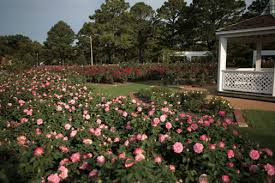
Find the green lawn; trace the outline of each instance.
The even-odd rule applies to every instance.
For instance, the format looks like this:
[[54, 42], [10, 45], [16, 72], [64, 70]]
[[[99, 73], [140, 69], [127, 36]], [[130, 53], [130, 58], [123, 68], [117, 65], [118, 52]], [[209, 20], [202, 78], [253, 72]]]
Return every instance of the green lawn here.
[[247, 110], [243, 111], [246, 118], [248, 122], [250, 127], [248, 128], [242, 128], [241, 131], [243, 134], [247, 135], [253, 140], [258, 143], [259, 143], [263, 146], [265, 146], [271, 148], [275, 153], [275, 112], [264, 111], [252, 110]]
[[[94, 88], [95, 93], [99, 93], [105, 95], [112, 96], [116, 97], [121, 95], [126, 96], [130, 94], [128, 93], [132, 93], [137, 92], [142, 89], [149, 89], [153, 87], [168, 87], [168, 86], [165, 86], [160, 83], [162, 82], [156, 81], [151, 81], [149, 82], [132, 83], [128, 83], [120, 84], [122, 83], [108, 84], [102, 84], [90, 83], [89, 85], [93, 90]], [[175, 87], [169, 86], [170, 89], [171, 88], [177, 90]]]

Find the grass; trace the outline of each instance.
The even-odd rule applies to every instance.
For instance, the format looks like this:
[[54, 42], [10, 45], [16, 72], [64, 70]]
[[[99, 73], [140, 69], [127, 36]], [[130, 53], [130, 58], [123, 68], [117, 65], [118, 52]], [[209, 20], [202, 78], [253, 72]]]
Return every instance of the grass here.
[[266, 111], [252, 110], [243, 110], [244, 114], [250, 127], [248, 128], [244, 128], [240, 129], [243, 134], [248, 135], [251, 139], [265, 147], [269, 147], [270, 148], [275, 152], [275, 112]]
[[[89, 85], [93, 90], [94, 88], [95, 93], [99, 93], [105, 95], [117, 97], [115, 96], [126, 96], [130, 94], [131, 93], [137, 92], [140, 90], [145, 89], [149, 89], [153, 87], [167, 87], [169, 86], [165, 86], [160, 83], [161, 82], [155, 81], [151, 81], [149, 82], [132, 83], [128, 83], [120, 84], [122, 83], [110, 84], [102, 84], [90, 83]], [[177, 90], [175, 87], [169, 87], [170, 88]]]

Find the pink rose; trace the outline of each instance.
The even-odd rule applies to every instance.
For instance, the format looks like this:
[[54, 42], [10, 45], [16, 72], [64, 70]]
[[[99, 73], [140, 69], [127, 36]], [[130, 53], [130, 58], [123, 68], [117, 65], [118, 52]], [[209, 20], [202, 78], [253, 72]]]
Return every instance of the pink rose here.
[[81, 166], [78, 168], [81, 170], [85, 170], [89, 168], [90, 166], [88, 162], [83, 162]]
[[43, 120], [41, 119], [37, 119], [37, 125], [42, 125], [43, 124]]
[[76, 136], [77, 132], [77, 130], [73, 130], [72, 132], [71, 130], [70, 137], [72, 138]]
[[267, 153], [268, 156], [273, 156], [273, 154], [272, 150], [268, 148], [265, 148], [261, 150], [264, 151], [266, 153]]
[[168, 130], [172, 128], [172, 124], [169, 122], [167, 122], [165, 126]]
[[37, 128], [35, 129], [36, 135], [41, 135], [42, 133], [41, 129], [39, 128]]
[[179, 134], [182, 133], [182, 129], [178, 129], [175, 131]]
[[37, 147], [34, 151], [34, 156], [40, 156], [44, 153], [44, 149], [41, 147]]
[[61, 166], [63, 166], [70, 162], [71, 161], [67, 158], [66, 158], [62, 160], [61, 160], [59, 164]]
[[89, 174], [88, 176], [91, 177], [93, 177], [97, 175], [98, 171], [97, 169], [93, 169]]
[[180, 153], [183, 151], [183, 146], [181, 142], [176, 142], [173, 146], [173, 150], [174, 152], [179, 154]]
[[69, 151], [69, 148], [65, 146], [59, 146], [59, 150], [60, 148], [61, 152], [66, 153]]
[[135, 163], [131, 158], [127, 158], [125, 162], [125, 168], [129, 168], [132, 167]]
[[226, 112], [224, 111], [219, 111], [219, 115], [222, 117], [224, 117], [226, 114]]
[[91, 139], [85, 138], [82, 140], [84, 144], [89, 144], [89, 145], [93, 143], [93, 141]]
[[167, 141], [165, 140], [169, 137], [166, 133], [165, 135], [161, 134], [159, 136], [159, 140], [162, 144], [162, 142]]
[[70, 130], [72, 126], [70, 125], [72, 124], [65, 124], [64, 128], [66, 129], [64, 130]]
[[136, 148], [134, 151], [134, 153], [135, 155], [142, 154], [144, 151], [140, 148]]
[[264, 167], [265, 171], [267, 172], [269, 176], [274, 176], [275, 174], [275, 166], [273, 166], [270, 164], [266, 164]]
[[50, 174], [47, 179], [49, 183], [59, 183], [61, 179], [60, 178], [57, 173], [55, 174]]
[[75, 152], [77, 153], [72, 154], [70, 158], [73, 163], [78, 162], [80, 161], [81, 155], [79, 152]]
[[226, 182], [224, 183], [230, 182], [230, 177], [227, 175], [223, 175], [222, 178], [222, 182]]
[[208, 137], [205, 135], [201, 135], [200, 138], [201, 141], [208, 141]]
[[102, 155], [97, 157], [97, 162], [99, 165], [103, 165], [105, 162], [105, 157]]
[[59, 176], [61, 179], [66, 179], [68, 176], [68, 170], [65, 166], [61, 166], [61, 168], [60, 166], [58, 170], [62, 172], [59, 174]]
[[214, 150], [216, 149], [216, 144], [209, 144], [208, 148], [209, 146], [209, 149]]
[[27, 143], [26, 142], [27, 138], [24, 136], [20, 136], [18, 137], [17, 138], [17, 142], [19, 145], [23, 145]]
[[144, 160], [145, 158], [146, 157], [142, 154], [137, 154], [135, 157], [135, 161], [139, 162], [140, 161]]
[[193, 147], [194, 151], [199, 154], [203, 152], [204, 147], [203, 144], [199, 143], [196, 143]]
[[171, 172], [175, 172], [176, 168], [175, 169], [175, 165], [169, 165], [169, 168]]
[[259, 151], [255, 150], [251, 150], [249, 154], [250, 158], [254, 160], [258, 160], [260, 158], [260, 154]]
[[220, 148], [224, 148], [225, 147], [225, 143], [222, 141], [220, 142], [218, 143], [220, 144], [218, 144]]
[[154, 160], [154, 162], [160, 164], [162, 162], [162, 158], [160, 156], [156, 156]]
[[228, 150], [227, 153], [228, 158], [230, 159], [234, 157], [234, 151], [232, 150]]
[[125, 159], [126, 157], [126, 153], [124, 152], [119, 154], [119, 159]]
[[152, 124], [153, 127], [157, 127], [160, 122], [160, 119], [158, 118], [154, 118], [151, 124]]
[[100, 136], [101, 134], [101, 129], [100, 128], [96, 128], [94, 132], [95, 137], [96, 136]]
[[122, 117], [127, 117], [128, 115], [128, 114], [125, 110], [122, 115], [124, 116]]
[[167, 116], [168, 115], [161, 115], [160, 117], [160, 121], [163, 122], [166, 120]]

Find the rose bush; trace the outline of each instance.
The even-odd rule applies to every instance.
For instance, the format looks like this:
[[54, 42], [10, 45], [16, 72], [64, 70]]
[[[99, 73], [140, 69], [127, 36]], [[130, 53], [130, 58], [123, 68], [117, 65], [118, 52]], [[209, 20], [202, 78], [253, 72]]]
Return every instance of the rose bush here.
[[137, 81], [158, 80], [162, 80], [166, 84], [211, 84], [215, 82], [217, 66], [216, 64], [204, 63], [206, 64], [198, 63], [187, 63], [183, 64], [160, 64], [128, 65], [104, 65], [86, 66], [82, 67], [78, 66], [49, 66], [39, 67], [42, 69], [46, 68], [49, 70], [58, 71], [67, 70], [76, 71], [81, 75], [86, 77], [88, 81], [99, 83], [111, 83], [116, 82]]
[[1, 181], [22, 182], [51, 182], [55, 183], [62, 182], [196, 182], [203, 177], [210, 182], [263, 182], [267, 176], [274, 176], [274, 162], [272, 162], [272, 151], [250, 143], [236, 131], [235, 124], [232, 120], [222, 113], [217, 115], [191, 115], [182, 110], [177, 109], [170, 103], [166, 101], [160, 102], [153, 102], [148, 106], [126, 97], [108, 98], [94, 94], [81, 84], [79, 77], [76, 73], [50, 72], [46, 70], [39, 69], [30, 71], [6, 79], [6, 82], [0, 84], [0, 150], [1, 156], [0, 177]]

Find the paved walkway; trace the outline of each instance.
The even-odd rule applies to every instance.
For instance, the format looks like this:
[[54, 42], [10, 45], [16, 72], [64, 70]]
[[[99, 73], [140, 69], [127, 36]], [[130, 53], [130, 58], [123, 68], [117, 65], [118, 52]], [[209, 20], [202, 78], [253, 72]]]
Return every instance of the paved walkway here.
[[[229, 97], [222, 97], [229, 101], [232, 106], [236, 109], [249, 109], [262, 110], [271, 111], [275, 111], [275, 102], [267, 102], [254, 100], [237, 98]], [[211, 94], [207, 97], [210, 98], [214, 96], [218, 96], [216, 94], [216, 86], [197, 87], [187, 86], [183, 85], [185, 86], [181, 86], [180, 88], [187, 91], [193, 90], [202, 91], [206, 91]]]

